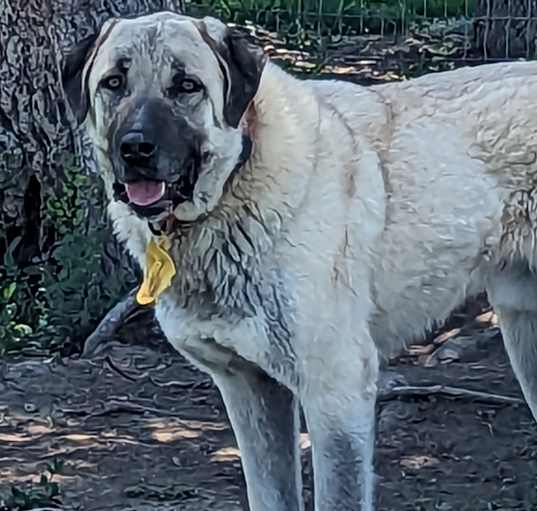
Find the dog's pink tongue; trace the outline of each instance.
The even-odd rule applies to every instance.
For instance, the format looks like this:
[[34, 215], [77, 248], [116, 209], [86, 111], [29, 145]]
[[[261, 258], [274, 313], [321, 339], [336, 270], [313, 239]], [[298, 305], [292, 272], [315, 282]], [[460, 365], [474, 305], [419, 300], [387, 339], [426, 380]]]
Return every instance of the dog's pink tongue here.
[[155, 202], [161, 199], [165, 192], [165, 182], [149, 181], [139, 181], [137, 182], [126, 184], [126, 190], [129, 201], [139, 206], [146, 206]]

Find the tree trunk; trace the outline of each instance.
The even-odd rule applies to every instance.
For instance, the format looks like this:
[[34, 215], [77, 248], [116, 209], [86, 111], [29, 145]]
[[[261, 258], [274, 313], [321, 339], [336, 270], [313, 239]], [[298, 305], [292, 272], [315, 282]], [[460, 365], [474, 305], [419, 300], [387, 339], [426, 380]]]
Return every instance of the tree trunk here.
[[[26, 303], [47, 301], [52, 296], [63, 296], [75, 309], [78, 302], [68, 298], [79, 292], [84, 294], [82, 304], [89, 300], [103, 301], [102, 293], [109, 294], [105, 298], [112, 301], [119, 298], [110, 296], [119, 290], [106, 291], [107, 279], [122, 272], [132, 280], [132, 264], [122, 256], [122, 268], [118, 269], [119, 247], [107, 233], [100, 251], [108, 255], [101, 262], [109, 269], [103, 279], [83, 274], [94, 255], [90, 249], [83, 251], [79, 244], [96, 228], [110, 232], [97, 191], [102, 188], [95, 175], [90, 146], [84, 136], [74, 131], [60, 84], [61, 55], [89, 35], [96, 32], [105, 20], [111, 17], [142, 14], [162, 10], [181, 11], [183, 0], [0, 0], [0, 293], [4, 282], [20, 279], [22, 269], [34, 268], [24, 275], [25, 304], [19, 304], [19, 313], [29, 322]], [[62, 253], [57, 248], [76, 231], [80, 233]], [[101, 318], [86, 318], [86, 330]], [[46, 280], [50, 286], [45, 291], [46, 296], [37, 296]], [[79, 249], [77, 264], [68, 259]], [[55, 277], [62, 279], [60, 295]], [[86, 281], [91, 277], [95, 279], [89, 287]], [[72, 322], [70, 328], [81, 328]]]
[[537, 0], [477, 0], [475, 28], [475, 47], [488, 59], [500, 59], [533, 58], [536, 54], [537, 20]]

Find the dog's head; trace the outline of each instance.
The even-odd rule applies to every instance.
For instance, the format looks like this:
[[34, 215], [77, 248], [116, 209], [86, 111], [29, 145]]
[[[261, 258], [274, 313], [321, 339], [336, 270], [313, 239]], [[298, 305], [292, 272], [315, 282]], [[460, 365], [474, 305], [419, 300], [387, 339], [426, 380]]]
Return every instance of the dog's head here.
[[241, 122], [258, 88], [265, 60], [262, 50], [253, 45], [240, 33], [212, 18], [197, 19], [166, 12], [130, 19], [114, 19], [107, 22], [96, 37], [86, 41], [66, 57], [63, 73], [64, 89], [72, 109], [81, 123], [85, 121], [97, 149], [105, 179], [113, 189], [117, 198], [128, 203], [137, 215], [153, 219], [164, 217], [174, 209], [179, 220], [191, 221], [214, 208], [222, 196], [225, 184], [245, 152]]

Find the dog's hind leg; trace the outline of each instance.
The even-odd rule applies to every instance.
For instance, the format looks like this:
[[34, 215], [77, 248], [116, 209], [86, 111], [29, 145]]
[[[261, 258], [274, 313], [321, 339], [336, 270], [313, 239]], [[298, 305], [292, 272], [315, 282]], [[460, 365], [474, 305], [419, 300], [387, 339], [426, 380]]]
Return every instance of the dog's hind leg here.
[[[378, 371], [378, 365], [375, 349], [367, 354], [362, 351], [358, 354], [349, 348], [339, 353], [341, 359], [335, 360], [326, 353], [323, 361], [308, 363], [307, 381], [303, 381], [300, 396], [312, 445], [314, 485], [315, 511], [373, 511], [374, 479], [373, 466], [376, 383]], [[334, 353], [338, 351], [338, 346], [333, 346]]]
[[537, 274], [530, 270], [528, 265], [520, 263], [515, 266], [509, 266], [503, 270], [496, 273], [491, 277], [488, 287], [489, 299], [497, 314], [505, 345], [511, 364], [519, 382], [526, 400], [535, 418], [537, 419]]
[[230, 366], [231, 371], [213, 373], [213, 377], [221, 393], [239, 446], [243, 468], [245, 474], [250, 511], [299, 511], [303, 510], [299, 447], [298, 442], [299, 425], [298, 404], [292, 393], [254, 366], [242, 361]]

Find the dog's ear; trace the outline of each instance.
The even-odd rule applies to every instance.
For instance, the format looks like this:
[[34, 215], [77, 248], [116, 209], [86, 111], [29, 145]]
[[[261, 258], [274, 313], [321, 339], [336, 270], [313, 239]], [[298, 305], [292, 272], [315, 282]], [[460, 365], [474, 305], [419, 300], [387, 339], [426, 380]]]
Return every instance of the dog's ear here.
[[263, 69], [267, 59], [261, 47], [252, 43], [244, 33], [228, 28], [223, 41], [219, 46], [219, 52], [228, 67], [223, 69], [226, 80], [224, 115], [226, 122], [233, 127], [237, 127], [244, 113], [257, 92]]
[[98, 36], [98, 34], [94, 34], [83, 39], [78, 45], [65, 55], [62, 70], [62, 84], [64, 92], [71, 109], [75, 115], [78, 122], [81, 123], [85, 118], [87, 114], [89, 105], [89, 93], [87, 85], [87, 77], [90, 73], [84, 73], [84, 69]]
[[88, 81], [95, 58], [100, 47], [108, 37], [112, 29], [118, 21], [115, 17], [106, 22], [100, 31], [85, 38], [75, 47], [65, 55], [62, 70], [62, 84], [65, 95], [74, 114], [78, 122], [82, 123], [86, 117], [88, 112], [90, 103]]
[[202, 23], [199, 29], [204, 40], [212, 49], [216, 56], [224, 76], [224, 118], [228, 125], [236, 128], [256, 93], [267, 58], [262, 48], [252, 42], [248, 35], [241, 31], [224, 26], [223, 34], [216, 40], [212, 38], [206, 24]]

